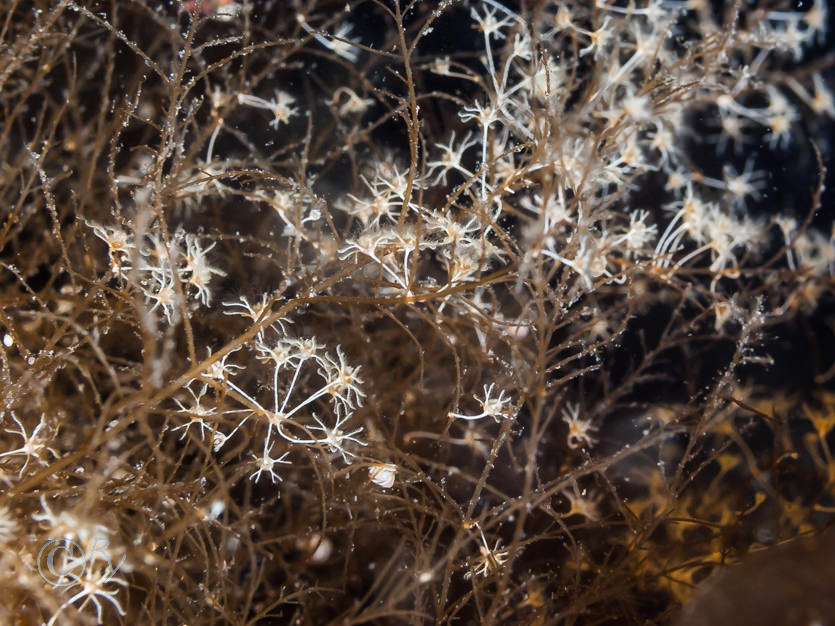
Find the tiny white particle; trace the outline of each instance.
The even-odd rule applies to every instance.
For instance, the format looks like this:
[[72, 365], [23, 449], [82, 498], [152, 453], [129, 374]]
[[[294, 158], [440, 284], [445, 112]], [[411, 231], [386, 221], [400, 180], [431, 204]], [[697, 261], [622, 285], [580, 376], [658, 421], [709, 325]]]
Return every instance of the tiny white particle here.
[[212, 502], [210, 510], [210, 515], [211, 519], [217, 519], [224, 511], [226, 506], [224, 500], [219, 499]]
[[397, 469], [396, 465], [385, 463], [380, 463], [369, 468], [369, 474], [372, 481], [378, 485], [387, 489], [392, 487], [394, 483]]
[[8, 347], [12, 347], [14, 342], [12, 336], [9, 334], [4, 334], [3, 338], [3, 342], [4, 346]]
[[327, 538], [323, 538], [311, 557], [311, 561], [318, 564], [327, 561], [333, 551], [333, 543]]

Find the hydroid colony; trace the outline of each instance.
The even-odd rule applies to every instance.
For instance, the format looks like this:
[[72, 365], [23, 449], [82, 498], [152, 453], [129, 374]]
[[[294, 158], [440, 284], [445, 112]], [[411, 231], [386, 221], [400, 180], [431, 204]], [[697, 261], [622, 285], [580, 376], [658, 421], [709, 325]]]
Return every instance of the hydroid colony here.
[[[835, 246], [824, 184], [834, 106], [825, 56], [829, 16], [822, 0], [799, 7], [692, 0], [481, 2], [146, 2], [9, 2], [0, 49], [2, 310], [0, 476], [1, 614], [8, 623], [320, 624], [325, 623], [667, 623], [703, 577], [743, 555], [821, 528], [835, 511], [830, 353], [813, 364], [803, 387], [770, 383], [795, 364], [781, 359], [780, 338], [829, 319]], [[60, 581], [44, 581], [41, 548], [54, 538], [70, 539], [87, 558], [60, 553]]]

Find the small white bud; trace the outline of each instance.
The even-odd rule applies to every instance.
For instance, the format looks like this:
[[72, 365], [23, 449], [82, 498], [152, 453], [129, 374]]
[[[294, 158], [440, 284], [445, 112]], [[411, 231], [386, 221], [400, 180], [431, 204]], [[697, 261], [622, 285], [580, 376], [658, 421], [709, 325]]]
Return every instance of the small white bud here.
[[392, 464], [377, 464], [369, 468], [369, 474], [372, 481], [379, 486], [387, 489], [393, 486], [396, 474], [397, 467]]

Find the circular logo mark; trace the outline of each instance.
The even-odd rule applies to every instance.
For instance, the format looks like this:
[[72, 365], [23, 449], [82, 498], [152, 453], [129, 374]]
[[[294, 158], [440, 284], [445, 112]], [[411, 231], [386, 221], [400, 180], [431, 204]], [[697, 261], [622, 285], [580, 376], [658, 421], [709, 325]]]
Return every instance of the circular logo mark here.
[[86, 556], [84, 550], [80, 544], [68, 538], [55, 538], [46, 542], [39, 551], [37, 564], [39, 573], [44, 580], [54, 586], [65, 586], [73, 584], [79, 580], [84, 571], [86, 564]]

